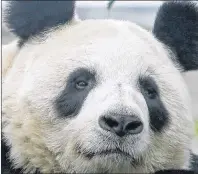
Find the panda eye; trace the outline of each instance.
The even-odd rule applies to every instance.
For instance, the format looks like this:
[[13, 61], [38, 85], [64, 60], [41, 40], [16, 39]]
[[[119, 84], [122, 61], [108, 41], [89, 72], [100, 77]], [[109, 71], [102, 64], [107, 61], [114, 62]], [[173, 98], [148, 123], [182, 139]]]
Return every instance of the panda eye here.
[[84, 81], [80, 80], [82, 81], [77, 81], [75, 85], [76, 89], [77, 89], [81, 90], [86, 88], [88, 85], [88, 83]]
[[140, 88], [142, 92], [147, 98], [152, 99], [156, 99], [158, 96], [158, 88], [154, 80], [150, 77], [141, 77], [139, 80], [139, 82]]
[[146, 91], [145, 92], [147, 96], [151, 99], [155, 99], [157, 96], [157, 91], [153, 88], [148, 88], [144, 90]]

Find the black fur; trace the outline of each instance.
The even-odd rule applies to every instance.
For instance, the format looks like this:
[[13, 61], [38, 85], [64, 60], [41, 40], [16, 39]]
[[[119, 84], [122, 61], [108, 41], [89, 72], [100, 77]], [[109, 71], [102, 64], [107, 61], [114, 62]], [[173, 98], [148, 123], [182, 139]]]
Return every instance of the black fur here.
[[12, 32], [19, 37], [20, 37], [21, 41], [20, 43], [23, 44], [29, 37], [37, 35], [48, 29], [64, 24], [70, 20], [71, 20], [74, 15], [74, 5], [75, 5], [74, 1], [58, 1], [28, 0], [20, 1], [22, 0], [14, 0], [16, 1], [11, 1], [9, 2], [7, 10], [5, 12], [5, 21], [8, 25]]
[[198, 155], [192, 154], [192, 157], [191, 164], [190, 168], [198, 174]]
[[[69, 117], [77, 115], [81, 108], [83, 104], [83, 103], [90, 91], [95, 85], [95, 73], [91, 73], [91, 72], [83, 68], [79, 69], [77, 69], [77, 70], [71, 73], [66, 83], [66, 87], [65, 88], [58, 97], [56, 101], [55, 100], [55, 105], [58, 112], [61, 117]], [[88, 83], [88, 86], [84, 89], [76, 89], [76, 86], [75, 86], [78, 81], [84, 81]]]
[[194, 171], [190, 170], [162, 170], [155, 172], [155, 174], [196, 174]]
[[146, 101], [148, 107], [150, 118], [150, 126], [153, 131], [159, 133], [163, 131], [164, 129], [168, 124], [169, 120], [169, 116], [168, 112], [163, 104], [163, 103], [160, 98], [160, 93], [157, 85], [155, 81], [150, 77], [140, 77], [139, 82], [141, 91]]
[[198, 8], [195, 3], [182, 1], [180, 2], [174, 1], [172, 2], [167, 2], [162, 5], [159, 10], [154, 24], [153, 32], [155, 36], [172, 50], [172, 51], [176, 56], [177, 60], [181, 65], [183, 67], [184, 71], [193, 70], [197, 70], [198, 68]]

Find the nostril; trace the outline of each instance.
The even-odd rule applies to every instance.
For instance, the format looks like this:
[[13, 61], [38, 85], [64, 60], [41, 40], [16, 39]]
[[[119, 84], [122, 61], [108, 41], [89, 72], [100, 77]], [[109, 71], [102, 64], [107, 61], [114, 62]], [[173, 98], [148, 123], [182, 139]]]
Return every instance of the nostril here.
[[104, 117], [104, 120], [107, 125], [112, 128], [115, 127], [117, 127], [119, 124], [117, 121], [112, 119], [113, 118], [110, 118], [106, 117], [108, 118]]
[[141, 125], [141, 122], [137, 122], [139, 121], [135, 122], [132, 122], [128, 124], [127, 125], [125, 128], [125, 130], [129, 131], [137, 128]]
[[125, 131], [130, 133], [135, 134], [140, 133], [143, 129], [143, 125], [141, 121], [135, 121], [128, 123], [125, 127]]
[[139, 117], [138, 116], [130, 115], [125, 115], [112, 113], [110, 114], [101, 116], [99, 119], [99, 126], [103, 129], [107, 131], [111, 132], [121, 137], [127, 134], [137, 134], [141, 132], [142, 132], [143, 128], [143, 124]]
[[119, 121], [118, 121], [114, 118], [113, 118], [110, 116], [102, 116], [101, 118], [100, 116], [99, 123], [100, 127], [105, 130], [113, 132], [115, 132], [117, 129], [122, 128], [118, 125], [120, 124]]

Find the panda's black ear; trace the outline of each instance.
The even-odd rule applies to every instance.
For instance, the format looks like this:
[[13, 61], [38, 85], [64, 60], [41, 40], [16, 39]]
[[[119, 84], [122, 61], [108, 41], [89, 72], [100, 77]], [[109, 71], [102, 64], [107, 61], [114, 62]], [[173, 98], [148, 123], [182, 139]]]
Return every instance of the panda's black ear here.
[[29, 37], [37, 35], [48, 29], [64, 24], [69, 21], [74, 17], [75, 6], [75, 2], [66, 0], [64, 1], [55, 1], [33, 0], [16, 0], [14, 1], [8, 1], [6, 5], [6, 7], [4, 11], [4, 20], [11, 32], [12, 32], [17, 36], [18, 36], [21, 41], [22, 42], [26, 41]]
[[153, 33], [156, 37], [159, 40], [171, 49], [176, 56], [177, 60], [180, 64], [183, 67], [184, 71], [194, 70], [198, 70], [198, 5], [196, 2], [184, 1], [173, 1], [171, 2], [166, 2], [160, 7], [155, 20], [154, 24]]

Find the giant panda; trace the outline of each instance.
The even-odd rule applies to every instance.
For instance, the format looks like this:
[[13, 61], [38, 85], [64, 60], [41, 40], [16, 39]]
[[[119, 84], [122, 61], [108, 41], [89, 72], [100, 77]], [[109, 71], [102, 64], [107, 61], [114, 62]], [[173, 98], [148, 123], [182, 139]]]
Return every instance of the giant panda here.
[[3, 80], [2, 91], [2, 163], [3, 172], [21, 173], [154, 173], [160, 171], [171, 170], [194, 171], [198, 169], [197, 156], [190, 150], [193, 134], [193, 123], [189, 93], [183, 78], [183, 73], [198, 69], [198, 7], [192, 2], [166, 2], [159, 8], [152, 31], [147, 31], [139, 26], [128, 21], [120, 21], [111, 19], [99, 20], [81, 20], [76, 17], [75, 1], [31, 1], [10, 1], [6, 7], [4, 18], [8, 28], [17, 36], [17, 40], [3, 47], [2, 54], [2, 74]]

